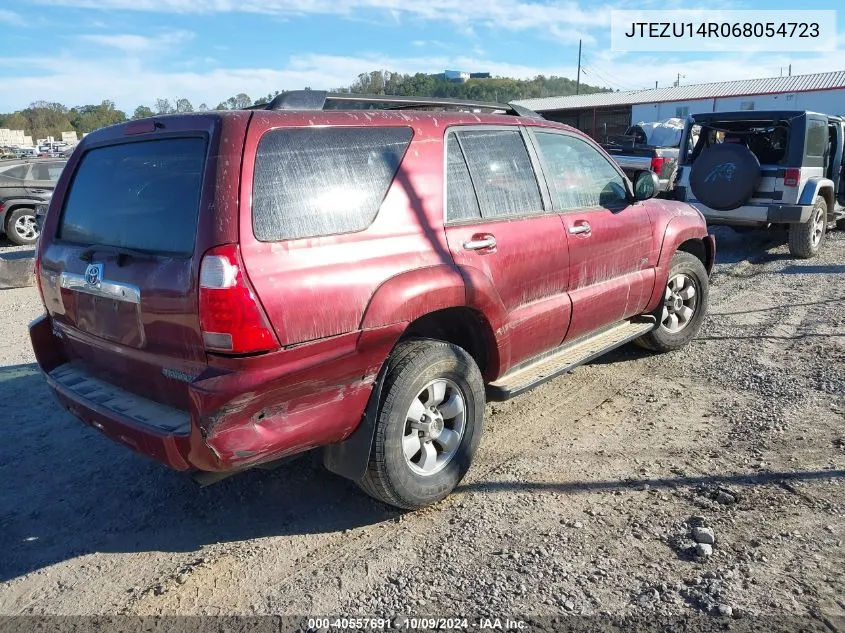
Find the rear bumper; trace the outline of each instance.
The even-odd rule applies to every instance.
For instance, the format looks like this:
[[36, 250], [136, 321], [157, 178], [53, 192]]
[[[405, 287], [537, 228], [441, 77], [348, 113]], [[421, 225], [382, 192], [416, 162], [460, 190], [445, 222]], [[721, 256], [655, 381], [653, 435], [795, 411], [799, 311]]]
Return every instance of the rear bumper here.
[[[156, 420], [151, 420], [151, 424], [145, 424], [128, 414], [119, 412], [118, 390], [113, 390], [110, 395], [114, 398], [103, 402], [97, 400], [98, 391], [85, 396], [78, 387], [86, 388], [94, 379], [85, 379], [69, 362], [44, 375], [50, 388], [62, 406], [82, 421], [95, 428], [114, 441], [125, 445], [137, 452], [179, 471], [190, 470], [192, 466], [189, 460], [190, 450], [190, 416], [182, 411], [183, 428], [170, 430], [155, 426]], [[125, 393], [127, 399], [151, 408], [157, 404]], [[82, 380], [70, 386], [65, 378], [73, 374]]]
[[30, 325], [30, 335], [40, 368], [59, 403], [79, 419], [119, 443], [179, 471], [192, 470], [223, 472], [243, 469], [346, 439], [360, 423], [377, 373], [402, 329], [393, 327], [356, 333], [259, 357], [222, 360], [189, 385], [190, 411], [176, 410], [117, 387], [86, 373], [85, 367], [64, 355], [62, 341], [54, 335], [51, 320], [45, 314]]
[[728, 211], [717, 211], [698, 202], [690, 203], [703, 214], [709, 224], [744, 226], [764, 226], [770, 224], [791, 224], [804, 223], [808, 221], [813, 209], [812, 205], [747, 205]]

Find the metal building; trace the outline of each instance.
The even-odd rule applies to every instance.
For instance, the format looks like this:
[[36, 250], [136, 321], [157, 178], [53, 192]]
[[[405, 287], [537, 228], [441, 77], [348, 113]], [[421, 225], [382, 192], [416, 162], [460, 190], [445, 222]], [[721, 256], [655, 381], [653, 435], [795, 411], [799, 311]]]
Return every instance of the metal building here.
[[704, 112], [747, 110], [808, 110], [830, 114], [845, 114], [845, 70], [825, 73], [701, 84], [633, 91], [601, 93], [521, 100], [515, 103], [535, 110], [551, 120], [559, 121], [578, 128], [599, 140], [608, 135], [621, 134], [633, 123], [654, 121]]

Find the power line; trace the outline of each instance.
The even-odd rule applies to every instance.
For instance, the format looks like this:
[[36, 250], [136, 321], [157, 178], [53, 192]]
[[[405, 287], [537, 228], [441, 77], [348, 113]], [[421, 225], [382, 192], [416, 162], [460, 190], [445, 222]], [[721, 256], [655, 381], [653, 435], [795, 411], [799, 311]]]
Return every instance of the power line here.
[[586, 60], [594, 74], [598, 76], [606, 82], [617, 87], [627, 90], [632, 90], [635, 89], [623, 82], [628, 80], [623, 80], [605, 68], [597, 66], [591, 62], [591, 61], [588, 57]]
[[622, 84], [621, 84], [614, 80], [609, 78], [593, 66], [591, 65], [583, 68], [582, 71], [585, 74], [589, 74], [595, 77], [610, 87], [625, 90], [630, 90], [631, 88]]

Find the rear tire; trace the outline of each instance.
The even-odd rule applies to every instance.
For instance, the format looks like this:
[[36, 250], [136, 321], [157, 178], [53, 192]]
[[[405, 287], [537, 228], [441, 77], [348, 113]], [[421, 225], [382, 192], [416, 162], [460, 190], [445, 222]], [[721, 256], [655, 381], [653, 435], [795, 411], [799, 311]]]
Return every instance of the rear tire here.
[[39, 233], [34, 209], [26, 207], [22, 207], [14, 210], [7, 218], [5, 229], [7, 237], [11, 242], [17, 245], [29, 245], [33, 244], [37, 241]]
[[454, 344], [428, 339], [418, 339], [400, 343], [389, 358], [368, 468], [359, 485], [369, 495], [388, 504], [405, 509], [414, 509], [440, 501], [453, 491], [469, 468], [481, 438], [485, 403], [484, 383], [476, 363], [466, 351]]
[[826, 236], [828, 210], [826, 201], [822, 197], [818, 196], [815, 201], [812, 213], [807, 222], [790, 226], [788, 236], [789, 249], [791, 254], [796, 257], [807, 259], [817, 256]]
[[687, 345], [699, 331], [706, 313], [709, 297], [709, 278], [703, 263], [695, 256], [687, 252], [679, 251], [673, 257], [664, 296], [654, 314], [658, 324], [657, 328], [634, 341], [639, 345], [647, 349], [657, 352], [675, 351]]

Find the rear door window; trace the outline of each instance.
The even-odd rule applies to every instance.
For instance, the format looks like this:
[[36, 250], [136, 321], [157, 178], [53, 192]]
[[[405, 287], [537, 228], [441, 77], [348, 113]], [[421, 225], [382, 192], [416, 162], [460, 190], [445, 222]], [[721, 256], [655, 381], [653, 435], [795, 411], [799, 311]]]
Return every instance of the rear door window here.
[[446, 216], [448, 221], [459, 221], [477, 219], [481, 218], [479, 205], [464, 156], [459, 143], [455, 134], [449, 134], [447, 141], [447, 209]]
[[535, 172], [521, 133], [517, 130], [470, 130], [457, 132], [474, 184], [482, 216], [486, 218], [515, 217], [543, 213], [543, 204]]
[[193, 252], [206, 152], [206, 140], [202, 138], [173, 138], [153, 141], [135, 142], [92, 149], [85, 153], [77, 168], [65, 202], [57, 237], [70, 242], [113, 246], [178, 255], [187, 255]]
[[824, 156], [828, 141], [827, 123], [824, 121], [810, 119], [807, 126], [806, 147], [806, 156], [811, 157], [820, 157]]
[[258, 241], [275, 241], [356, 232], [366, 229], [373, 221], [410, 143], [412, 131], [407, 127], [329, 128], [275, 129], [266, 133], [258, 143], [253, 186], [253, 229]]

